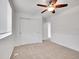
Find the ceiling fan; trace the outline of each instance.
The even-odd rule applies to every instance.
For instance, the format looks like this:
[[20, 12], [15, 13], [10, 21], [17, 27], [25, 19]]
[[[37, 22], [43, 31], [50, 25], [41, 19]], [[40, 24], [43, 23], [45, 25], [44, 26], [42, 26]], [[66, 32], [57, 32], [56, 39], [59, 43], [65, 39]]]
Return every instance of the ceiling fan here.
[[57, 3], [57, 0], [50, 0], [48, 5], [38, 4], [37, 5], [37, 6], [44, 7], [45, 7], [45, 11], [44, 9], [41, 13], [43, 13], [47, 11], [49, 11], [53, 13], [55, 13], [55, 9], [58, 8], [67, 7], [68, 5], [69, 4], [65, 4]]

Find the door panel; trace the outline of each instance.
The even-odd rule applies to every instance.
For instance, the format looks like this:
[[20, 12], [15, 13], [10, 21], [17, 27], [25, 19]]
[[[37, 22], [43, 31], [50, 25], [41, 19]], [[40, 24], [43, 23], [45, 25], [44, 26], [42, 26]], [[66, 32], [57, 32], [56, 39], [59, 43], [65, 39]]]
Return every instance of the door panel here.
[[42, 19], [36, 18], [33, 18], [29, 19], [21, 19], [21, 28], [20, 33], [21, 31], [20, 37], [21, 35], [20, 42], [21, 44], [25, 44], [32, 43], [42, 42]]

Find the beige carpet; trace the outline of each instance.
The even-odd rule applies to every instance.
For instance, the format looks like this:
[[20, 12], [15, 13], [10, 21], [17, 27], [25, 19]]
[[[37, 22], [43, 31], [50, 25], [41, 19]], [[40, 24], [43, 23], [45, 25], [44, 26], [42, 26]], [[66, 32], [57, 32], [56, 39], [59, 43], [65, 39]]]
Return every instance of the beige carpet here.
[[54, 43], [49, 42], [45, 42], [43, 43], [31, 44], [19, 46], [14, 48], [14, 50], [12, 54], [11, 59], [79, 59], [79, 52], [77, 52], [75, 51], [64, 47], [56, 44]]

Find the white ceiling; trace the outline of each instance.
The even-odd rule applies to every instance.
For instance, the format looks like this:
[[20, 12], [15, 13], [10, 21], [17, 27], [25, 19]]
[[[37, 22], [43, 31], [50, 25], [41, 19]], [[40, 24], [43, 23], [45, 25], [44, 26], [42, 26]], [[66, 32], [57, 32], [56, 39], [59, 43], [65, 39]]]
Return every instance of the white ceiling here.
[[[43, 4], [47, 4], [45, 3], [49, 0], [12, 0], [14, 5], [14, 7], [17, 12], [21, 12], [26, 14], [35, 15], [41, 15], [41, 10], [42, 12], [43, 8], [37, 6], [36, 4], [40, 3]], [[68, 9], [73, 8], [77, 6], [78, 4], [79, 6], [79, 0], [58, 0], [59, 2], [64, 3], [68, 3], [68, 7], [60, 9], [57, 9], [55, 15], [60, 14], [62, 13], [60, 12], [65, 12], [65, 10], [70, 10]], [[43, 14], [42, 15], [46, 16], [50, 14], [53, 14], [49, 12], [46, 12]]]

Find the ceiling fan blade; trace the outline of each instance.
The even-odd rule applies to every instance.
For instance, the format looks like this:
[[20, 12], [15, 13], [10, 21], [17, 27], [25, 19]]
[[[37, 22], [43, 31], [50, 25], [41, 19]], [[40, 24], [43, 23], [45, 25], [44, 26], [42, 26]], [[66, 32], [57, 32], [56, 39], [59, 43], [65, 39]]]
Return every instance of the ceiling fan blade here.
[[60, 4], [56, 5], [56, 8], [60, 8], [68, 6], [68, 4]]
[[47, 5], [37, 4], [37, 6], [46, 7], [47, 7]]
[[55, 13], [55, 10], [53, 10], [52, 13]]
[[50, 3], [54, 4], [58, 1], [56, 0], [50, 0], [51, 1], [48, 3], [52, 4]]
[[48, 10], [46, 8], [45, 10], [40, 13], [43, 13]]

